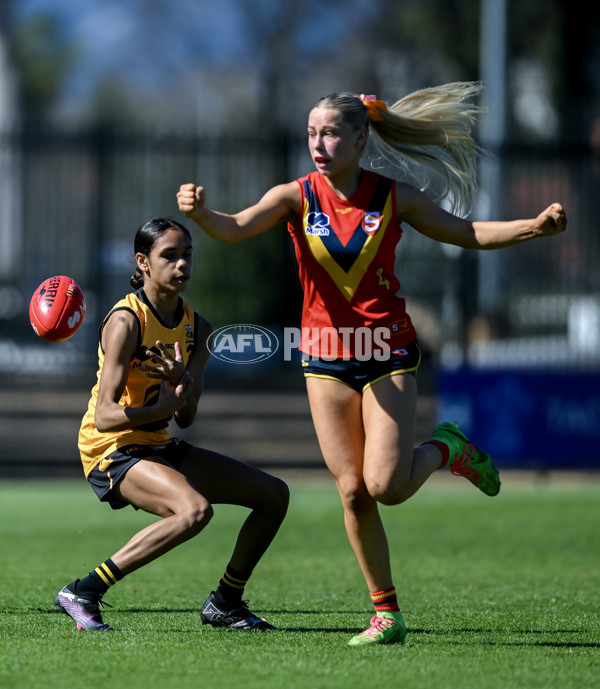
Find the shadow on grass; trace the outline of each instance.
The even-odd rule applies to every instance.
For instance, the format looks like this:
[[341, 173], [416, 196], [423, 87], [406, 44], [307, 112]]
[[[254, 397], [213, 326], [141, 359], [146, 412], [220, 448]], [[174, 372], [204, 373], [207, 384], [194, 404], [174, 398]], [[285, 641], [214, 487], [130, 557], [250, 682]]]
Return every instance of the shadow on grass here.
[[[115, 612], [133, 614], [172, 613], [201, 613], [201, 607], [183, 607], [179, 608], [171, 607], [155, 607], [151, 608], [133, 607], [123, 607], [119, 606], [114, 608]], [[369, 611], [362, 610], [356, 611], [345, 610], [341, 611], [323, 610], [304, 610], [298, 611], [286, 609], [287, 610], [269, 610], [257, 607], [263, 614], [292, 615], [290, 616], [307, 615], [369, 615]], [[14, 608], [9, 610], [3, 610], [2, 612], [8, 614], [30, 614], [34, 613], [53, 614], [61, 614], [57, 608]]]
[[[543, 636], [554, 635], [585, 634], [589, 632], [579, 629], [533, 630], [479, 628], [438, 629], [408, 628], [409, 637], [432, 636], [438, 637], [445, 643], [458, 646], [471, 645], [511, 647], [586, 648], [600, 649], [600, 642], [558, 641], [546, 641], [539, 638]], [[114, 609], [116, 613], [135, 614], [200, 614], [201, 607], [183, 607], [137, 608], [131, 607]], [[283, 626], [279, 625], [276, 631], [291, 633], [325, 633], [348, 634], [360, 631], [360, 626], [350, 627], [337, 626], [333, 627], [320, 626], [322, 627]], [[261, 610], [261, 614], [296, 617], [303, 615], [369, 615], [363, 610], [358, 611], [288, 610]], [[25, 609], [2, 610], [4, 615], [63, 614], [57, 608], [33, 608]], [[521, 635], [523, 639], [507, 640], [479, 639], [479, 635]], [[463, 639], [452, 638], [448, 639], [443, 637], [452, 637], [458, 635], [466, 635]], [[220, 632], [236, 631], [219, 628]]]
[[408, 630], [409, 635], [445, 636], [457, 634], [463, 635], [522, 635], [524, 640], [509, 640], [505, 641], [485, 639], [455, 639], [444, 642], [454, 645], [472, 645], [517, 647], [528, 646], [558, 648], [600, 648], [600, 642], [564, 642], [544, 641], [534, 637], [553, 635], [585, 634], [587, 630], [575, 629], [561, 629], [550, 631], [545, 630], [493, 629], [458, 629], [450, 630], [416, 629], [412, 628]]

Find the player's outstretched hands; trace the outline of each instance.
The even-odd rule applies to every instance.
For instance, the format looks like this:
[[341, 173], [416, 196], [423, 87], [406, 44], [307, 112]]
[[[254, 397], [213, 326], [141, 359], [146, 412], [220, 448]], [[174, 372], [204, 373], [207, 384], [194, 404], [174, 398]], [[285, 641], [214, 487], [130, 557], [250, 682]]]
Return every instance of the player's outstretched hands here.
[[177, 195], [179, 210], [188, 217], [192, 218], [204, 208], [205, 200], [205, 191], [203, 187], [191, 183], [187, 183], [181, 185]]
[[536, 232], [541, 236], [551, 236], [565, 231], [567, 226], [567, 219], [563, 207], [560, 203], [555, 202], [539, 214], [536, 220]]
[[174, 355], [160, 340], [156, 340], [156, 347], [158, 353], [151, 350], [146, 350], [146, 354], [152, 363], [146, 364], [146, 376], [167, 381], [172, 390], [182, 381], [186, 371], [179, 342], [175, 342], [174, 347]]
[[185, 406], [187, 402], [187, 396], [192, 384], [192, 380], [188, 370], [186, 371], [177, 385], [173, 387], [168, 381], [163, 379], [160, 384], [158, 400], [156, 402], [156, 407], [162, 409], [165, 415], [174, 414]]

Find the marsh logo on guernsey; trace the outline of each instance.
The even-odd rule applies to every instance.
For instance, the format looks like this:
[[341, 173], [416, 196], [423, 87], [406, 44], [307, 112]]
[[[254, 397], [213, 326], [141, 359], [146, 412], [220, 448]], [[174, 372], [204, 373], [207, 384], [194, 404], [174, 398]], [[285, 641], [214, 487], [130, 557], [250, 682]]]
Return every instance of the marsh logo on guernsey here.
[[213, 332], [208, 340], [207, 345], [212, 355], [224, 362], [236, 364], [252, 364], [261, 362], [273, 356], [279, 347], [279, 342], [276, 336], [265, 327], [248, 324], [235, 324], [221, 327]]
[[363, 218], [363, 229], [367, 234], [372, 235], [376, 233], [380, 229], [382, 222], [383, 217], [381, 212], [365, 212]]
[[330, 218], [326, 213], [313, 211], [307, 214], [306, 223], [307, 221], [305, 232], [308, 235], [329, 236], [330, 232]]

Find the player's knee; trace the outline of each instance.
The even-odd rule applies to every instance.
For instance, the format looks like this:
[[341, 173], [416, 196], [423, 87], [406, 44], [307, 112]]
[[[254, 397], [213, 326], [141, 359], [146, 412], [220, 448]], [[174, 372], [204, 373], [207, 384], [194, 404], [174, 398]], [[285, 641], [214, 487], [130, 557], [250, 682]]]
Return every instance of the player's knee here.
[[177, 514], [181, 532], [191, 537], [195, 535], [204, 529], [213, 517], [214, 511], [212, 506], [208, 503], [197, 503], [183, 507]]
[[391, 480], [386, 480], [379, 477], [376, 477], [366, 482], [367, 489], [372, 498], [381, 504], [388, 506], [398, 505], [404, 502], [410, 498], [412, 494], [408, 487]]
[[271, 488], [271, 503], [274, 509], [279, 513], [285, 515], [287, 511], [290, 498], [290, 491], [288, 485], [280, 479], [273, 477]]
[[408, 490], [396, 489], [389, 489], [380, 491], [376, 490], [371, 493], [372, 497], [381, 504], [388, 506], [392, 506], [400, 504], [406, 501], [411, 497], [412, 493]]
[[349, 511], [355, 514], [360, 514], [368, 505], [372, 503], [372, 499], [368, 492], [364, 483], [362, 480], [348, 480], [338, 481], [338, 490], [345, 510]]
[[289, 488], [283, 480], [269, 475], [264, 478], [259, 490], [254, 493], [253, 498], [252, 507], [261, 511], [268, 511], [272, 518], [283, 518], [287, 512], [290, 498], [290, 493]]

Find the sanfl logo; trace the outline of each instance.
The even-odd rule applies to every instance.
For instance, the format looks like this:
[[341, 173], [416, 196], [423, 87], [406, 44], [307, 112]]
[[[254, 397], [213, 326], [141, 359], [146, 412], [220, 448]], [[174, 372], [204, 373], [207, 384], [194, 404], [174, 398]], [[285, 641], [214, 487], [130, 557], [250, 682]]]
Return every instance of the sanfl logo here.
[[383, 217], [381, 212], [365, 212], [363, 219], [363, 228], [366, 233], [370, 235], [374, 234], [380, 229]]

